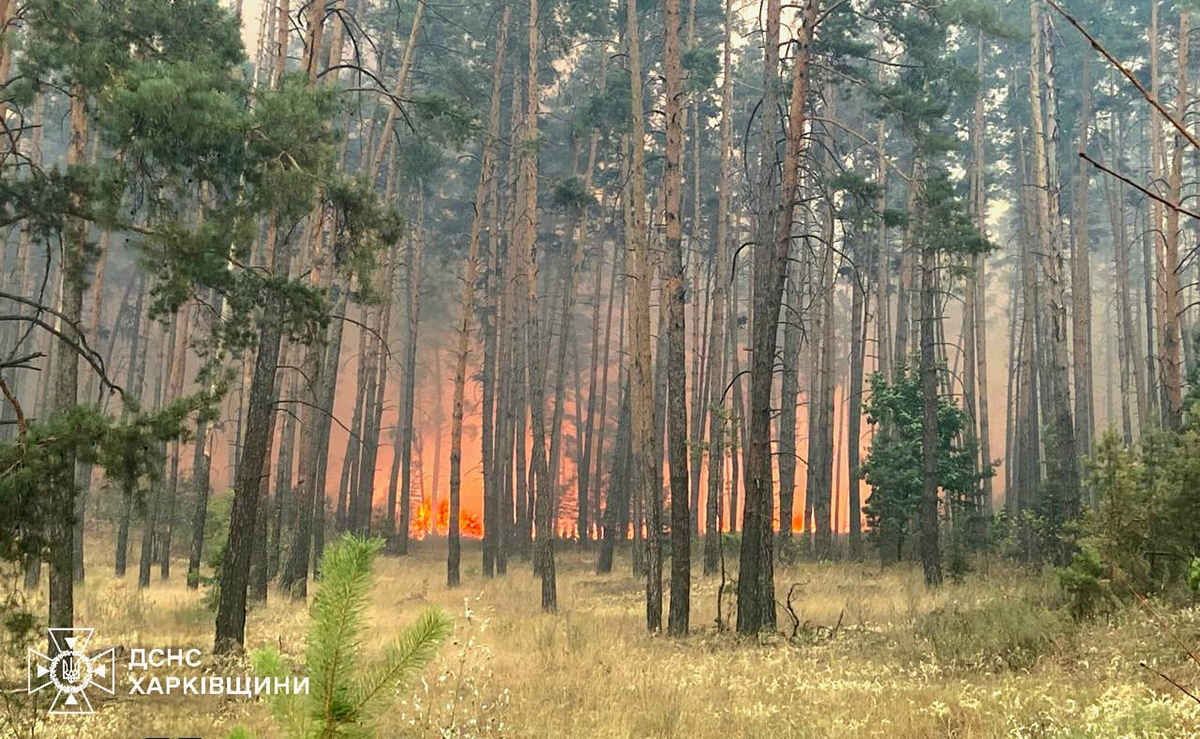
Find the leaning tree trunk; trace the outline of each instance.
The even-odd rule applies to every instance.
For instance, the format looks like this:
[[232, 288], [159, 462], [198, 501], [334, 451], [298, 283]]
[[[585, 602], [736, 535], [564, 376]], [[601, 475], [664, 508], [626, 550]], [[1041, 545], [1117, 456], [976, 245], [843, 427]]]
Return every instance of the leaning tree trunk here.
[[[266, 460], [273, 407], [275, 376], [278, 365], [283, 319], [283, 305], [276, 297], [268, 301], [258, 322], [259, 337], [247, 413], [242, 460], [239, 464], [230, 519], [230, 528], [220, 575], [221, 584], [216, 622], [214, 649], [218, 654], [242, 651], [245, 638], [246, 602], [252, 551], [260, 494], [261, 481]], [[281, 273], [289, 262], [290, 244], [285, 240], [275, 247], [270, 269], [275, 274]]]
[[[792, 224], [796, 204], [800, 149], [806, 126], [810, 52], [821, 0], [808, 0], [802, 14], [802, 25], [792, 64], [788, 124], [778, 208], [767, 214], [775, 221], [760, 228], [754, 259], [753, 353], [750, 374], [750, 410], [746, 478], [746, 492], [738, 583], [737, 630], [745, 635], [775, 628], [772, 528], [773, 486], [770, 447], [771, 415], [771, 394], [778, 325], [790, 249]], [[764, 81], [766, 88], [776, 85], [778, 61], [779, 0], [770, 0]], [[763, 170], [774, 170], [774, 138], [766, 138], [770, 151], [764, 151]]]
[[[661, 524], [654, 514], [661, 506], [650, 504], [661, 496], [661, 479], [655, 480], [656, 465], [652, 450], [658, 446], [654, 443], [650, 321], [650, 258], [646, 241], [646, 182], [644, 146], [645, 128], [641, 57], [641, 39], [636, 2], [626, 1], [626, 10], [632, 129], [629, 139], [632, 152], [631, 179], [631, 213], [626, 226], [627, 257], [632, 283], [629, 317], [629, 329], [631, 344], [631, 427], [636, 469], [633, 478], [635, 482], [635, 500], [645, 501], [652, 517], [649, 523], [650, 549], [646, 577], [646, 620], [650, 632], [662, 631], [662, 609], [661, 552], [659, 547]], [[635, 532], [640, 528], [640, 522], [635, 518]]]

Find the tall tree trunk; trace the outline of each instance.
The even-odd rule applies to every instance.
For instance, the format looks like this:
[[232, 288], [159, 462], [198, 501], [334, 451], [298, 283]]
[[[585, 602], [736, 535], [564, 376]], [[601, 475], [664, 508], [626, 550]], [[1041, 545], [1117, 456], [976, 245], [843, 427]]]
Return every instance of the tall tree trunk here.
[[[661, 525], [656, 514], [660, 511], [661, 477], [655, 479], [657, 464], [651, 451], [657, 447], [654, 437], [650, 323], [650, 292], [652, 277], [646, 234], [646, 196], [644, 99], [642, 85], [641, 42], [637, 4], [634, 0], [626, 0], [626, 40], [628, 47], [632, 120], [630, 139], [632, 158], [631, 183], [631, 215], [626, 226], [627, 260], [632, 287], [628, 321], [631, 344], [631, 427], [636, 469], [632, 477], [635, 482], [635, 499], [645, 501], [650, 516], [646, 574], [646, 618], [650, 632], [661, 631], [662, 625]], [[640, 523], [635, 517], [635, 530], [640, 529]]]
[[664, 63], [666, 83], [666, 153], [664, 177], [666, 270], [664, 290], [667, 307], [668, 338], [667, 356], [659, 359], [667, 362], [668, 388], [667, 426], [671, 503], [671, 596], [667, 633], [677, 636], [687, 635], [690, 612], [691, 516], [689, 510], [689, 467], [687, 409], [686, 338], [686, 286], [682, 239], [682, 187], [683, 139], [682, 74], [680, 40], [680, 0], [665, 0]]
[[[506, 365], [501, 356], [508, 346], [501, 335], [501, 287], [503, 280], [502, 242], [499, 216], [501, 205], [497, 162], [494, 158], [488, 178], [488, 261], [485, 294], [485, 306], [480, 318], [483, 336], [482, 405], [481, 452], [484, 476], [483, 513], [484, 526], [483, 547], [483, 573], [485, 577], [506, 573], [507, 560], [505, 543], [511, 526], [511, 512], [507, 520], [502, 512], [502, 502], [506, 500], [511, 510], [511, 493], [505, 484], [507, 471], [511, 466], [511, 444], [505, 446], [506, 433], [509, 427], [505, 421], [505, 405], [510, 394]], [[501, 135], [498, 111], [495, 125], [488, 128], [497, 137]], [[503, 47], [497, 47], [497, 55], [504, 52]]]
[[622, 387], [616, 435], [613, 450], [605, 510], [602, 540], [596, 567], [597, 574], [611, 574], [616, 543], [625, 540], [629, 500], [630, 476], [628, 468], [632, 455], [630, 427], [631, 422], [630, 395], [628, 387]]
[[[73, 454], [63, 461], [64, 477], [56, 487], [59, 493], [52, 506], [61, 514], [49, 525], [48, 546], [50, 570], [48, 606], [48, 627], [55, 629], [72, 629], [74, 616], [73, 515], [75, 508], [75, 460]], [[61, 280], [61, 319], [75, 326], [81, 323], [86, 270], [87, 224], [82, 218], [72, 217], [67, 219], [63, 232]], [[54, 392], [49, 414], [65, 413], [77, 404], [79, 359], [69, 341], [54, 342], [54, 360], [53, 370]], [[70, 114], [70, 135], [67, 143], [66, 164], [68, 168], [84, 164], [88, 127], [86, 93], [81, 84], [74, 84], [71, 91]], [[58, 647], [51, 636], [47, 654], [51, 659], [58, 654]], [[74, 207], [83, 209], [78, 196], [70, 196]]]
[[941, 559], [939, 545], [939, 447], [937, 370], [935, 364], [936, 336], [938, 318], [935, 312], [935, 286], [936, 254], [932, 248], [923, 245], [921, 252], [921, 335], [920, 370], [922, 394], [922, 492], [919, 517], [920, 525], [920, 547], [922, 567], [926, 584], [932, 586], [940, 585], [942, 581]]
[[[144, 301], [146, 293], [145, 286], [145, 276], [138, 279], [137, 296], [133, 313], [133, 322], [130, 334], [130, 353], [127, 374], [127, 391], [134, 397], [139, 397], [144, 378], [145, 363], [139, 356], [142, 340], [142, 328]], [[132, 518], [135, 488], [130, 487], [122, 489], [122, 504], [116, 541], [115, 562], [115, 576], [122, 577], [126, 574], [129, 543], [128, 542]]]
[[[218, 653], [240, 652], [244, 646], [247, 590], [263, 470], [268, 452], [274, 412], [275, 378], [280, 352], [283, 304], [275, 297], [267, 301], [258, 320], [259, 338], [246, 415], [246, 431], [242, 448], [242, 460], [237, 466], [229, 534], [221, 567], [219, 597], [213, 650]], [[315, 83], [315, 63], [312, 59], [319, 51], [320, 28], [324, 21], [325, 0], [317, 0], [307, 9], [310, 32], [303, 66], [309, 73], [309, 87]], [[286, 274], [290, 260], [291, 245], [286, 238], [277, 244], [268, 238], [266, 267], [273, 275]], [[280, 53], [276, 68], [282, 73], [285, 63], [288, 17], [280, 20]], [[272, 214], [272, 231], [279, 227]]]
[[[367, 387], [369, 380], [368, 341], [372, 310], [369, 306], [363, 306], [360, 312], [361, 322], [358, 333], [359, 337], [358, 350], [356, 354], [357, 366], [355, 393], [355, 399], [347, 442], [342, 464], [335, 517], [337, 529], [340, 532], [347, 530], [347, 522], [350, 516], [350, 502], [357, 487], [358, 465], [362, 449], [362, 429], [367, 399]], [[397, 448], [393, 464], [394, 471], [400, 456]], [[390, 489], [390, 497], [394, 498], [394, 482]], [[401, 436], [396, 435], [397, 445]]]
[[[1080, 510], [1080, 473], [1076, 440], [1070, 397], [1066, 293], [1058, 183], [1053, 171], [1056, 161], [1057, 119], [1053, 56], [1051, 48], [1052, 28], [1047, 19], [1041, 18], [1039, 4], [1033, 3], [1031, 9], [1033, 39], [1032, 45], [1030, 96], [1032, 109], [1035, 183], [1038, 202], [1039, 243], [1046, 296], [1048, 339], [1048, 384], [1052, 395], [1047, 399], [1051, 410], [1048, 427], [1050, 432], [1047, 470], [1053, 497], [1052, 523], [1060, 523], [1073, 519]], [[1045, 117], [1043, 122], [1042, 87], [1043, 75], [1045, 79]]]
[[[551, 424], [549, 467], [551, 480], [556, 480], [559, 474], [563, 443], [562, 426], [565, 413], [565, 384], [567, 372], [567, 350], [573, 339], [572, 321], [576, 298], [576, 277], [582, 268], [586, 243], [585, 236], [588, 213], [586, 206], [579, 210], [572, 220], [564, 252], [571, 255], [571, 262], [562, 266], [560, 332], [557, 350], [554, 397], [555, 406]], [[590, 138], [587, 162], [584, 173], [584, 192], [590, 193], [592, 189], [592, 179], [597, 152], [598, 134], [594, 132]], [[586, 530], [586, 492], [578, 486], [577, 505], [584, 513], [577, 512], [577, 518]], [[576, 394], [574, 406], [578, 415], [580, 399]], [[557, 520], [557, 502], [553, 517]], [[576, 440], [581, 437], [576, 428]]]
[[[268, 524], [272, 508], [270, 495], [272, 478], [271, 469], [276, 435], [275, 431], [278, 415], [277, 410], [283, 387], [283, 377], [277, 369], [271, 397], [271, 411], [268, 421], [266, 436], [267, 440], [260, 480], [259, 501], [256, 511], [247, 591], [249, 602], [262, 603], [266, 601], [268, 588], [267, 563], [267, 544]], [[288, 365], [291, 342], [284, 346], [281, 339], [279, 366]]]
[[[1073, 350], [1073, 370], [1075, 393], [1075, 419], [1079, 453], [1086, 457], [1092, 454], [1095, 423], [1095, 413], [1093, 379], [1092, 314], [1088, 196], [1090, 165], [1080, 157], [1074, 183], [1075, 199], [1072, 216], [1073, 246], [1071, 253], [1071, 311]], [[1089, 131], [1092, 121], [1092, 93], [1087, 54], [1081, 63], [1081, 105], [1078, 124], [1078, 151], [1087, 152], [1089, 145]]]
[[[803, 281], [801, 270], [808, 271], [807, 254], [796, 261], [805, 263], [802, 268], [795, 262], [791, 263], [786, 293], [789, 310], [785, 319], [781, 374], [782, 378], [778, 439], [779, 507], [778, 555], [783, 562], [792, 562], [795, 554], [792, 543], [792, 533], [798, 453], [797, 434], [798, 411], [797, 406], [801, 380], [799, 367], [804, 333], [801, 326]], [[816, 405], [810, 404], [810, 411]]]
[[[327, 346], [323, 341], [316, 341], [306, 346], [302, 367], [303, 388], [298, 394], [305, 404], [301, 410], [302, 418], [295, 516], [291, 546], [279, 579], [281, 588], [294, 599], [303, 600], [307, 593], [310, 547], [314, 550], [313, 563], [319, 563], [324, 524], [326, 472], [333, 407], [349, 291], [334, 283], [331, 294], [336, 315]], [[314, 251], [321, 250], [314, 279], [318, 288], [332, 278], [332, 258], [322, 239], [326, 213], [318, 210], [316, 217]]]
[[406, 263], [406, 311], [408, 332], [406, 337], [400, 424], [400, 452], [401, 461], [399, 546], [398, 551], [402, 556], [408, 553], [410, 531], [412, 492], [412, 458], [414, 434], [414, 414], [416, 374], [420, 313], [421, 269], [425, 236], [425, 207], [424, 192], [418, 191], [416, 206], [418, 210], [415, 231], [409, 238], [409, 248]]
[[[179, 467], [182, 443], [178, 440], [172, 443], [173, 449], [170, 465], [171, 470], [165, 507], [165, 528], [163, 536], [160, 566], [160, 579], [167, 580], [170, 576], [170, 563], [176, 511], [179, 480]], [[174, 401], [182, 397], [186, 367], [188, 341], [193, 304], [189, 302], [182, 309], [174, 348], [173, 375], [168, 401]]]
[[[447, 586], [453, 588], [459, 586], [461, 550], [459, 526], [463, 412], [470, 330], [474, 305], [474, 292], [482, 227], [495, 168], [495, 144], [499, 136], [499, 118], [505, 54], [512, 5], [505, 3], [495, 44], [495, 58], [488, 121], [488, 131], [483, 143], [480, 176], [474, 199], [474, 208], [467, 259], [464, 267], [463, 288], [454, 380], [450, 459], [449, 545], [447, 564]], [[485, 464], [490, 466], [491, 462], [485, 456]], [[488, 435], [489, 429], [485, 429], [484, 436]]]
[[[138, 589], [149, 587], [152, 568], [154, 562], [163, 485], [166, 483], [164, 472], [165, 460], [165, 445], [156, 444], [156, 449], [162, 453], [163, 459], [159, 461], [158, 479], [153, 482], [143, 521], [142, 539], [140, 548]], [[154, 409], [161, 409], [171, 383], [171, 365], [173, 353], [170, 349], [174, 344], [179, 316], [173, 315], [170, 321], [170, 327], [159, 332], [160, 341], [157, 362], [159, 370], [157, 374], [153, 399]]]
[[[1107, 196], [1111, 225], [1116, 293], [1116, 322], [1121, 394], [1123, 435], [1127, 445], [1133, 445], [1134, 427], [1130, 405], [1130, 394], [1136, 399], [1139, 417], [1144, 419], [1146, 401], [1141, 362], [1135, 359], [1133, 303], [1130, 290], [1129, 245], [1121, 186], [1108, 177], [1104, 181]], [[1111, 115], [1109, 150], [1110, 163], [1115, 169], [1120, 137], [1120, 115], [1115, 111]]]
[[[1165, 229], [1158, 243], [1158, 288], [1160, 292], [1159, 363], [1162, 372], [1164, 391], [1164, 419], [1166, 429], [1180, 429], [1183, 421], [1183, 382], [1182, 337], [1179, 268], [1180, 220], [1178, 209], [1168, 208], [1165, 214]], [[1175, 112], [1177, 119], [1184, 120], [1189, 100], [1188, 82], [1189, 40], [1191, 30], [1190, 11], [1181, 7], [1178, 32], [1176, 97]], [[1174, 137], [1168, 180], [1167, 198], [1173, 202], [1180, 202], [1182, 197], [1184, 140], [1177, 132]], [[1156, 110], [1150, 112], [1155, 137], [1161, 137], [1161, 129]], [[1157, 43], [1152, 36], [1151, 43]]]
[[[977, 389], [978, 434], [981, 465], [985, 468], [991, 464], [990, 429], [988, 408], [987, 319], [987, 306], [984, 288], [987, 284], [985, 255], [980, 254], [973, 257], [974, 264], [967, 288], [970, 292], [970, 310], [973, 344], [967, 348], [973, 353], [974, 381], [968, 384], [973, 392]], [[973, 199], [975, 225], [980, 234], [986, 235], [988, 210], [987, 202], [986, 141], [987, 132], [983, 96], [981, 91], [976, 97], [973, 124], [975, 135], [973, 146], [974, 195]], [[987, 536], [992, 515], [993, 478], [989, 475], [983, 479], [982, 488], [981, 535]], [[981, 80], [984, 74], [985, 41], [982, 30], [978, 38], [977, 61], [977, 74]], [[1015, 304], [1011, 308], [1015, 314]]]
[[[1037, 208], [1034, 204], [1035, 195], [1024, 193], [1020, 199], [1022, 220], [1021, 287], [1020, 373], [1018, 388], [1018, 407], [1016, 425], [1019, 431], [1017, 443], [1019, 465], [1016, 477], [1017, 491], [1015, 511], [1020, 522], [1021, 549], [1027, 559], [1033, 557], [1033, 542], [1028, 527], [1020, 517], [1027, 512], [1032, 514], [1041, 478], [1041, 451], [1035, 347], [1037, 296]], [[1024, 133], [1022, 129], [1018, 133], [1018, 169], [1022, 182], [1031, 182], [1028, 171]]]
[[862, 271], [855, 269], [852, 275], [852, 287], [850, 358], [848, 390], [847, 442], [848, 498], [848, 546], [850, 559], [859, 559], [862, 555], [861, 515], [861, 432], [865, 358], [868, 328], [867, 323], [870, 310], [870, 277], [873, 261], [884, 256], [875, 248]]
[[[370, 537], [377, 458], [390, 355], [388, 346], [395, 281], [398, 244], [394, 242], [389, 250], [381, 293], [385, 296], [380, 311], [380, 329], [372, 344], [376, 347], [372, 353], [372, 382], [368, 387], [370, 403], [365, 421], [364, 444], [359, 476], [357, 519], [353, 528], [360, 536]], [[389, 176], [389, 190], [396, 177], [396, 166], [394, 161]]]
[[[275, 492], [273, 503], [272, 517], [267, 548], [267, 566], [264, 573], [267, 580], [274, 579], [278, 574], [280, 565], [285, 529], [294, 529], [296, 510], [295, 502], [296, 494], [293, 476], [296, 436], [296, 415], [292, 411], [284, 415], [276, 467]], [[298, 398], [299, 375], [293, 372], [288, 378], [285, 392], [281, 400], [290, 403]]]
[[[814, 380], [809, 398], [811, 412], [809, 430], [808, 475], [806, 496], [812, 499], [814, 539], [813, 553], [819, 559], [830, 559], [832, 555], [832, 527], [837, 524], [831, 515], [831, 505], [836, 493], [833, 483], [835, 438], [834, 433], [834, 393], [837, 380], [833, 367], [833, 358], [836, 352], [833, 316], [837, 274], [832, 246], [835, 233], [835, 213], [831, 208], [824, 219], [823, 230], [824, 245], [819, 272], [819, 287], [813, 299], [818, 316], [813, 322], [814, 333], [818, 338], [813, 342]], [[827, 153], [826, 167], [832, 171], [832, 157]], [[826, 101], [833, 101], [833, 93], [831, 89], [826, 91]]]
[[[911, 218], [905, 227], [899, 265], [900, 272], [896, 304], [897, 304], [894, 343], [894, 357], [892, 363], [893, 372], [897, 374], [901, 365], [911, 368], [908, 352], [909, 335], [911, 328], [911, 316], [913, 284], [917, 261], [915, 251], [914, 236], [916, 224]], [[924, 163], [919, 152], [914, 155], [914, 160], [908, 186], [906, 212], [914, 212], [917, 204], [918, 183], [924, 179]]]
[[536, 482], [536, 569], [541, 579], [542, 610], [556, 611], [557, 599], [554, 553], [554, 512], [556, 507], [555, 480], [547, 473], [544, 387], [545, 382], [539, 326], [539, 300], [537, 260], [537, 189], [538, 156], [533, 143], [537, 140], [540, 91], [537, 78], [539, 53], [538, 0], [530, 0], [528, 28], [528, 66], [526, 76], [526, 113], [524, 123], [523, 138], [530, 148], [523, 153], [520, 163], [519, 187], [523, 190], [523, 211], [516, 225], [517, 243], [525, 263], [527, 333], [528, 391], [532, 445], [531, 466]]
[[[627, 280], [623, 280], [621, 290], [622, 319], [618, 328], [617, 358], [618, 370], [617, 385], [619, 393], [618, 424], [611, 457], [603, 518], [602, 544], [597, 563], [597, 574], [611, 573], [616, 542], [625, 540], [629, 521], [630, 489], [633, 480], [631, 466], [632, 462], [630, 390], [623, 360], [625, 341]], [[624, 236], [626, 232], [623, 228], [614, 244], [613, 274], [609, 288], [615, 293], [618, 251], [624, 248]], [[608, 356], [606, 339], [606, 357], [604, 373], [602, 412], [607, 409], [607, 380]], [[604, 431], [607, 425], [602, 417], [597, 453], [602, 459]], [[628, 197], [621, 198], [626, 203], [622, 217], [623, 222], [629, 214]], [[628, 193], [628, 177], [622, 177], [626, 184], [624, 192]], [[622, 157], [624, 171], [628, 157]], [[610, 293], [610, 320], [613, 294]]]
[[721, 94], [720, 139], [720, 166], [718, 192], [718, 207], [715, 242], [715, 272], [712, 295], [710, 348], [708, 358], [709, 393], [708, 496], [706, 503], [704, 558], [704, 575], [711, 575], [717, 571], [722, 535], [722, 509], [726, 414], [725, 409], [726, 359], [726, 286], [731, 280], [728, 262], [728, 234], [730, 199], [732, 187], [732, 133], [733, 101], [732, 48], [733, 0], [724, 0], [725, 19], [722, 56], [723, 78]]
[[[78, 466], [78, 487], [73, 534], [73, 555], [74, 577], [76, 582], [83, 582], [86, 574], [84, 550], [85, 550], [85, 526], [87, 502], [90, 495], [93, 472], [93, 464], [83, 463]], [[103, 300], [107, 260], [109, 249], [110, 233], [107, 229], [102, 232], [98, 246], [99, 253], [92, 286], [92, 302], [87, 330], [87, 334], [93, 342], [98, 341], [103, 311]], [[96, 385], [97, 377], [92, 374], [88, 377], [84, 393], [85, 402], [92, 402], [91, 397]], [[92, 162], [94, 165], [99, 147], [99, 140], [92, 151]], [[110, 345], [115, 344], [117, 329], [114, 324]], [[0, 79], [6, 79], [5, 75], [0, 75]]]

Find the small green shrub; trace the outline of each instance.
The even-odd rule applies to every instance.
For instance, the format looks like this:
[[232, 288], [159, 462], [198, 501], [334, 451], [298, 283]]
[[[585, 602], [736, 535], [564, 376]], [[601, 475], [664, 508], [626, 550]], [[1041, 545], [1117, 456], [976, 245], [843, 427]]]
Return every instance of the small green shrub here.
[[1068, 566], [1058, 570], [1060, 584], [1067, 597], [1071, 615], [1078, 620], [1090, 617], [1116, 602], [1106, 568], [1101, 557], [1092, 544], [1085, 541]]

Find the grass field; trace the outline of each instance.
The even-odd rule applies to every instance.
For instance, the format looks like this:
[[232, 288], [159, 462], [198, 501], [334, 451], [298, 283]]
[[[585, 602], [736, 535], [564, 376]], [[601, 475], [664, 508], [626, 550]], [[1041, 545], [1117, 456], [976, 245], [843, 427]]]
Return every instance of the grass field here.
[[[379, 558], [370, 614], [372, 636], [383, 642], [429, 605], [438, 605], [457, 617], [457, 634], [419, 681], [400, 690], [378, 736], [645, 737], [1200, 737], [1200, 706], [1140, 663], [1191, 686], [1200, 674], [1170, 633], [1190, 646], [1200, 644], [1200, 609], [1156, 605], [1166, 628], [1142, 608], [1128, 607], [1081, 627], [1065, 614], [1053, 575], [1022, 572], [996, 562], [981, 562], [965, 582], [927, 591], [915, 567], [841, 563], [804, 563], [776, 570], [780, 601], [790, 593], [799, 628], [780, 606], [780, 634], [747, 641], [716, 629], [717, 580], [694, 575], [692, 636], [681, 640], [649, 635], [645, 631], [643, 583], [630, 575], [627, 552], [618, 557], [615, 575], [593, 574], [594, 553], [559, 547], [559, 613], [541, 614], [539, 588], [525, 561], [515, 561], [507, 578], [483, 581], [477, 543], [464, 549], [464, 587], [450, 592], [444, 586], [444, 542], [423, 542], [409, 559]], [[179, 674], [247, 674], [245, 663], [216, 663], [210, 656], [213, 616], [183, 583], [184, 561], [174, 565], [175, 579], [138, 592], [135, 573], [116, 581], [97, 541], [91, 550], [89, 577], [77, 597], [77, 625], [97, 629], [93, 647], [199, 647], [206, 666]], [[34, 722], [46, 709], [10, 695], [5, 733], [53, 737], [221, 737], [241, 723], [259, 737], [281, 736], [264, 701], [228, 696], [131, 696], [121, 673], [116, 698], [99, 702], [96, 715], [84, 718], [50, 717]], [[302, 670], [307, 609], [273, 592], [267, 605], [254, 608], [247, 625], [248, 647], [277, 646]], [[0, 669], [5, 686], [24, 684], [24, 662], [9, 658]]]

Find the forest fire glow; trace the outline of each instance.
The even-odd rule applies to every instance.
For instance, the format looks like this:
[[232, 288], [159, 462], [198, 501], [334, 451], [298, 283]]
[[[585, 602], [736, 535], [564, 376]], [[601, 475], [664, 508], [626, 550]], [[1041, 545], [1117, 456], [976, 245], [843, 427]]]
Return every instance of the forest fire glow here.
[[[410, 526], [410, 536], [417, 540], [422, 540], [429, 536], [447, 535], [449, 530], [449, 501], [444, 499], [438, 504], [436, 514], [432, 510], [429, 500], [424, 501], [415, 509]], [[464, 507], [459, 511], [459, 529], [463, 537], [478, 539], [483, 537], [483, 526], [480, 517], [473, 511]]]

